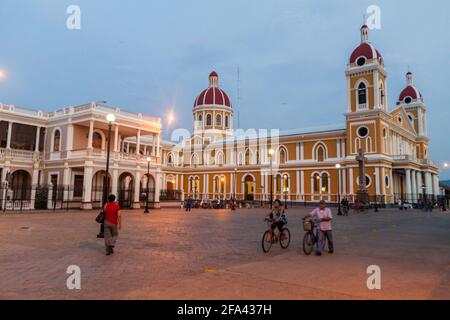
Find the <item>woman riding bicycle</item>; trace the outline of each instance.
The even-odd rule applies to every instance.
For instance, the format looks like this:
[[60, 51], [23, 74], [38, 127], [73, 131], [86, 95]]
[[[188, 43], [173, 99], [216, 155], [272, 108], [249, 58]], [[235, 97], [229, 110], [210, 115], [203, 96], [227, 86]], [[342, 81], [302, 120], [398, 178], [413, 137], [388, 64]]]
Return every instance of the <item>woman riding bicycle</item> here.
[[282, 205], [281, 201], [278, 199], [274, 200], [274, 204], [273, 208], [269, 214], [267, 214], [266, 218], [271, 224], [269, 230], [271, 240], [273, 237], [273, 233], [275, 229], [277, 227], [281, 235], [283, 228], [287, 223], [287, 219], [285, 210]]

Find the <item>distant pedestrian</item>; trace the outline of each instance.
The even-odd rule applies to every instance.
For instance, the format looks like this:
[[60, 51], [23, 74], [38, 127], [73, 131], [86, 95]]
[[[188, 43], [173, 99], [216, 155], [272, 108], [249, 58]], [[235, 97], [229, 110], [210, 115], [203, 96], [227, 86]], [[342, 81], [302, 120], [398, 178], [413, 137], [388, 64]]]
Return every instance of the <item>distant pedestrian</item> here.
[[118, 236], [118, 232], [121, 228], [121, 219], [120, 208], [119, 204], [115, 201], [116, 199], [115, 195], [111, 194], [108, 198], [108, 201], [104, 208], [105, 217], [104, 226], [104, 238], [106, 251], [106, 255], [114, 254], [114, 249]]
[[403, 210], [403, 203], [401, 199], [399, 199], [398, 202], [398, 208], [399, 210]]
[[192, 198], [190, 197], [189, 196], [187, 200], [186, 198], [186, 202], [185, 207], [186, 212], [190, 212], [192, 207]]

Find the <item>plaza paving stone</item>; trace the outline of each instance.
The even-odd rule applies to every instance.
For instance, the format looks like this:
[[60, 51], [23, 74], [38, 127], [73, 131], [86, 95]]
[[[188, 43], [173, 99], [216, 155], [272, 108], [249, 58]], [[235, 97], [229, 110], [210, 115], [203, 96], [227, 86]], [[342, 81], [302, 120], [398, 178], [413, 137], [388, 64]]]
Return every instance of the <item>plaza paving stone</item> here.
[[[266, 209], [214, 210], [195, 209], [189, 213], [173, 208], [152, 211], [147, 216], [141, 210], [123, 211], [124, 227], [120, 234], [115, 254], [109, 257], [104, 254], [103, 240], [95, 238], [99, 227], [95, 222], [96, 211], [43, 212], [0, 214], [0, 299], [450, 299], [450, 213], [413, 211], [383, 210], [377, 213], [352, 214], [348, 217], [335, 216], [333, 223], [336, 251], [333, 255], [325, 253], [322, 257], [306, 256], [301, 251], [302, 230], [301, 218], [310, 208], [289, 209], [289, 226], [293, 238], [289, 249], [283, 250], [277, 245], [266, 255], [261, 250], [261, 237], [267, 226], [263, 223]], [[68, 290], [66, 286], [66, 267], [77, 264], [81, 269], [81, 290]], [[378, 265], [381, 269], [382, 290], [368, 290], [366, 285], [367, 275], [366, 270], [369, 265]]]

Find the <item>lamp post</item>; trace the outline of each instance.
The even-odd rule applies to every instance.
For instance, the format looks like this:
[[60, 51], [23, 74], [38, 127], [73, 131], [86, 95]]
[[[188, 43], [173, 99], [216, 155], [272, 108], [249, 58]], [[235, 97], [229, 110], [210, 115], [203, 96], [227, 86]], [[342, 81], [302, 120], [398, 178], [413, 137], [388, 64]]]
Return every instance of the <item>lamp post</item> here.
[[[115, 120], [115, 115], [113, 114], [109, 114], [105, 117], [108, 122], [108, 130], [107, 151], [106, 165], [104, 182], [102, 208], [104, 208], [105, 204], [106, 204], [109, 193], [109, 170], [110, 152], [111, 138], [112, 124]], [[102, 223], [100, 227], [100, 231], [98, 235], [96, 236], [99, 238], [103, 238], [104, 236], [104, 224]]]
[[149, 187], [150, 173], [150, 169], [151, 157], [148, 157], [146, 158], [147, 162], [147, 175], [146, 192], [146, 203], [144, 213], [148, 213], [149, 211], [148, 203], [149, 201]]
[[272, 163], [273, 159], [272, 159], [274, 152], [274, 150], [273, 149], [269, 149], [268, 154], [269, 154], [270, 166], [270, 209], [272, 209], [273, 205], [273, 172]]
[[340, 194], [341, 182], [341, 166], [340, 164], [336, 164], [335, 166], [338, 171], [338, 196], [337, 200], [338, 208], [338, 215], [342, 215], [341, 206]]

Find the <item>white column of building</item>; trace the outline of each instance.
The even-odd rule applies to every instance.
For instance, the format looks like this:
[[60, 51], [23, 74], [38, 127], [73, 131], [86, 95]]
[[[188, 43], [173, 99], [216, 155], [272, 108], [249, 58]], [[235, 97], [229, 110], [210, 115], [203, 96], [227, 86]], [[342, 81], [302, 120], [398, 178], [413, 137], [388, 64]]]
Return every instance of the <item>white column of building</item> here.
[[409, 201], [411, 201], [411, 192], [412, 194], [411, 185], [411, 170], [409, 169], [405, 169], [405, 174], [406, 192], [406, 199]]
[[295, 160], [299, 160], [300, 158], [300, 147], [299, 143], [296, 143], [296, 156]]
[[300, 160], [304, 160], [304, 144], [302, 141], [300, 144]]
[[412, 202], [415, 203], [417, 202], [417, 193], [416, 176], [416, 172], [415, 170], [411, 170], [411, 181], [412, 187], [411, 185], [412, 195]]
[[381, 194], [384, 196], [386, 196], [386, 186], [385, 179], [386, 181], [385, 176], [385, 169], [383, 166], [381, 169], [380, 183], [381, 181]]
[[67, 163], [65, 165], [63, 176], [64, 197], [64, 200], [68, 201], [71, 197], [70, 194], [69, 187], [71, 183], [71, 170]]
[[204, 181], [205, 185], [204, 183], [205, 193], [205, 198], [209, 199], [209, 174], [205, 174], [204, 177], [205, 180]]
[[113, 168], [112, 173], [112, 175], [111, 180], [112, 178], [111, 185], [111, 193], [117, 196], [118, 196], [118, 178], [119, 176], [118, 171], [119, 173], [118, 168]]
[[73, 142], [74, 128], [72, 124], [70, 124], [67, 126], [66, 143], [67, 158], [70, 158], [70, 152], [72, 151], [73, 147]]
[[341, 152], [340, 143], [340, 139], [336, 139], [336, 143], [337, 157], [339, 160], [341, 157]]
[[300, 171], [298, 170], [296, 170], [296, 200], [299, 200], [300, 194]]
[[113, 151], [115, 152], [119, 152], [119, 133], [118, 135], [119, 129], [118, 131], [119, 127], [117, 124], [114, 127], [114, 147]]
[[158, 134], [157, 137], [157, 143], [156, 156], [159, 157], [160, 157], [160, 134]]
[[88, 142], [87, 148], [90, 149], [94, 148], [93, 147], [92, 142], [93, 144], [93, 138], [94, 126], [94, 122], [95, 121], [91, 120], [89, 125]]
[[136, 154], [140, 154], [140, 140], [141, 134], [140, 129], [137, 130], [136, 141]]
[[439, 196], [440, 195], [439, 188], [439, 180], [438, 175], [434, 174], [432, 175], [433, 179], [433, 193], [435, 196]]
[[160, 199], [161, 181], [161, 174], [159, 166], [156, 171], [155, 184], [155, 200], [154, 198], [155, 204], [155, 208], [159, 208], [160, 206], [160, 202], [159, 197]]
[[342, 170], [341, 180], [342, 178], [342, 192], [345, 196], [347, 193], [347, 178], [346, 171], [347, 171], [344, 167]]
[[375, 187], [376, 191], [375, 191], [377, 196], [381, 195], [380, 194], [380, 170], [377, 166], [375, 169]]
[[86, 161], [84, 167], [83, 187], [82, 208], [82, 209], [87, 210], [91, 210], [92, 208], [91, 196], [92, 188], [93, 169], [93, 165], [92, 161]]
[[140, 193], [141, 174], [140, 166], [137, 166], [135, 173], [134, 182], [134, 197], [132, 207], [135, 209], [139, 209], [140, 207], [140, 197], [141, 191]]
[[305, 196], [305, 188], [304, 181], [305, 183], [304, 176], [304, 172], [302, 169], [300, 172], [300, 195], [303, 200], [304, 200]]
[[432, 189], [432, 179], [431, 174], [430, 172], [426, 172], [425, 175], [425, 192], [427, 195], [431, 195], [433, 190]]
[[12, 127], [13, 123], [12, 122], [8, 122], [8, 128], [7, 137], [7, 141], [6, 148], [9, 149], [11, 148], [11, 141], [12, 131]]
[[352, 195], [354, 194], [354, 190], [353, 173], [353, 168], [349, 168], [348, 171], [349, 169], [349, 194]]
[[[33, 168], [32, 179], [31, 199], [30, 206], [31, 209], [35, 209], [35, 208], [36, 188], [38, 184], [39, 176], [39, 164], [37, 163], [35, 163]], [[2, 181], [4, 181], [3, 178]]]
[[36, 128], [35, 146], [35, 152], [38, 152], [39, 151], [40, 137], [40, 129], [41, 129], [38, 125]]
[[421, 171], [417, 171], [416, 173], [417, 185], [417, 194], [422, 195], [424, 191], [422, 187], [423, 187], [423, 182], [422, 173]]

